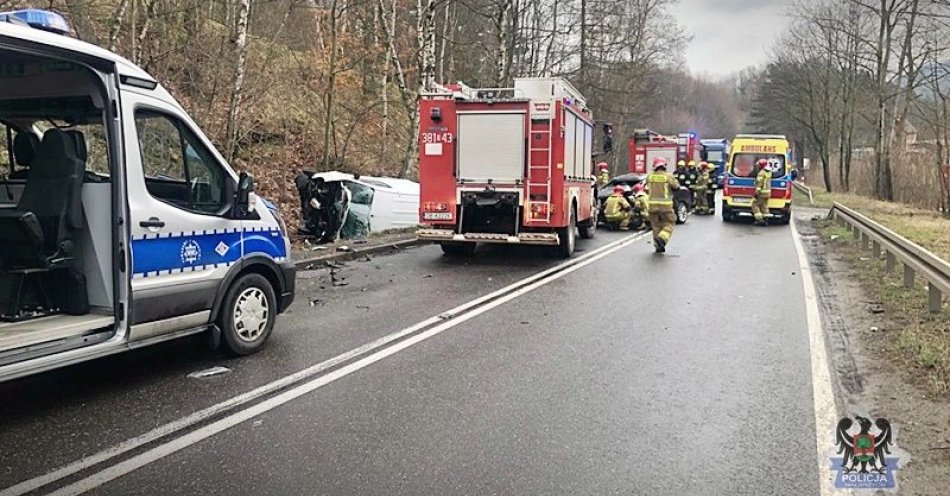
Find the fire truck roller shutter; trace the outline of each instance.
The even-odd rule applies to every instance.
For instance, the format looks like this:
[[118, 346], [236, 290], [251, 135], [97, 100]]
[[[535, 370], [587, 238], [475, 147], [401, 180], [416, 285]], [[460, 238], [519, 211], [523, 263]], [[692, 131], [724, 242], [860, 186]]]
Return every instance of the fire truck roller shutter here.
[[521, 112], [459, 112], [457, 133], [458, 179], [470, 182], [512, 183], [523, 178], [525, 171], [525, 114]]
[[563, 110], [564, 120], [563, 124], [565, 132], [564, 135], [564, 164], [563, 175], [568, 176], [573, 175], [576, 167], [576, 161], [578, 152], [577, 142], [578, 132], [577, 123], [578, 119], [569, 111]]

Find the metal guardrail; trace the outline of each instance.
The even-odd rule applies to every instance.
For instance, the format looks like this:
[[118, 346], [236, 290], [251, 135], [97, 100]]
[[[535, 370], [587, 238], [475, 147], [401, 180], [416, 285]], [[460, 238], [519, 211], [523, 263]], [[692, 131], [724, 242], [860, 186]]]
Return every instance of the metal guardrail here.
[[909, 289], [914, 286], [917, 273], [928, 282], [928, 309], [933, 312], [940, 312], [942, 308], [942, 300], [944, 296], [950, 297], [950, 264], [933, 253], [863, 215], [835, 201], [828, 217], [846, 225], [859, 237], [863, 248], [867, 249], [869, 245], [875, 258], [879, 260], [883, 255], [886, 259], [886, 270], [893, 273], [899, 260], [904, 266], [903, 278], [904, 286]]
[[815, 203], [813, 195], [811, 188], [797, 181], [792, 181], [793, 186], [803, 192], [807, 194], [809, 199], [810, 204], [814, 205]]

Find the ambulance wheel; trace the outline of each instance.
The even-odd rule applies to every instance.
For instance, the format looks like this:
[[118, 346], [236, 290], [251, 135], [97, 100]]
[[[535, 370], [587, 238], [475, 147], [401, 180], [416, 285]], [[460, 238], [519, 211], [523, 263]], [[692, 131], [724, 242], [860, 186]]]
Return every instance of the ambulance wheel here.
[[462, 242], [461, 243], [455, 242], [442, 242], [441, 247], [445, 255], [452, 256], [470, 256], [474, 254], [476, 249], [476, 243]]
[[270, 283], [264, 276], [254, 273], [248, 273], [238, 278], [230, 287], [222, 303], [217, 324], [221, 331], [222, 343], [227, 351], [234, 355], [243, 356], [252, 354], [260, 350], [273, 330], [277, 312], [276, 296]]
[[733, 222], [734, 218], [730, 208], [723, 201], [722, 208], [722, 218], [723, 222], [728, 223]]
[[575, 248], [577, 226], [576, 225], [576, 210], [572, 209], [568, 226], [558, 230], [559, 244], [556, 250], [557, 256], [561, 258], [569, 258], [573, 255]]
[[586, 222], [581, 224], [579, 227], [579, 234], [582, 239], [591, 239], [595, 237], [596, 233], [596, 223], [592, 218]]

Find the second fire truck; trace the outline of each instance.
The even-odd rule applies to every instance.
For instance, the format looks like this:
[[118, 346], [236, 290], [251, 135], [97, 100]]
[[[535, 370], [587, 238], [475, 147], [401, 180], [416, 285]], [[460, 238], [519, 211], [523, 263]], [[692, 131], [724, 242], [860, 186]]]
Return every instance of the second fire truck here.
[[516, 78], [512, 89], [472, 89], [461, 83], [442, 86], [435, 92], [423, 95], [420, 105], [419, 165], [421, 229], [416, 233], [419, 238], [439, 242], [447, 254], [472, 254], [477, 243], [507, 243], [551, 246], [564, 258], [574, 253], [576, 236], [592, 238], [596, 228], [594, 183], [591, 163], [594, 121], [583, 96], [563, 78]]

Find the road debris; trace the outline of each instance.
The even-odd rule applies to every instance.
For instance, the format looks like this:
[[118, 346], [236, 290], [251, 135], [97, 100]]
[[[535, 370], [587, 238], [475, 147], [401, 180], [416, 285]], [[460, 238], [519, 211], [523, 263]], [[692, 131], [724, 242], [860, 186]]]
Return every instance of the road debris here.
[[188, 378], [197, 379], [202, 379], [230, 373], [232, 370], [229, 368], [221, 366], [217, 366], [194, 372], [187, 375]]
[[350, 252], [354, 251], [347, 245], [342, 245], [337, 248], [337, 251], [342, 252]]
[[870, 313], [875, 314], [880, 314], [885, 312], [885, 309], [882, 303], [878, 302], [868, 302], [867, 309]]
[[311, 307], [317, 306], [321, 306], [325, 305], [326, 301], [317, 298], [313, 298], [309, 300], [309, 303]]

